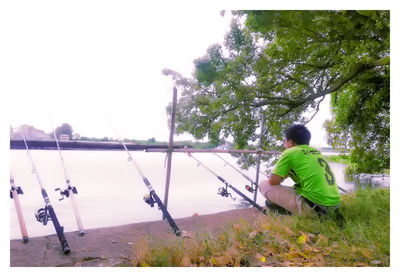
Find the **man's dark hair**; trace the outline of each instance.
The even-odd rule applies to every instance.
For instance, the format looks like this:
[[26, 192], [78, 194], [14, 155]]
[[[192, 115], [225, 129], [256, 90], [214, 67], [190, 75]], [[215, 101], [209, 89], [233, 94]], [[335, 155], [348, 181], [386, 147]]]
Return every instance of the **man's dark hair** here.
[[291, 140], [297, 144], [298, 145], [302, 145], [304, 144], [309, 145], [311, 137], [311, 134], [309, 130], [303, 125], [299, 124], [295, 124], [288, 128], [285, 132], [285, 136], [286, 140]]

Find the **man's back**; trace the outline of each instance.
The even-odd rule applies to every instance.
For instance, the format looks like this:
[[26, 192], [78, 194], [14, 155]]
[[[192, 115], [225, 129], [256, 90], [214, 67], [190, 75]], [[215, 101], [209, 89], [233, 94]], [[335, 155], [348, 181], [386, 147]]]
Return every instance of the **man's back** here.
[[280, 176], [284, 178], [288, 175], [296, 184], [296, 192], [315, 203], [326, 206], [337, 206], [340, 202], [340, 197], [333, 173], [330, 168], [328, 162], [323, 157], [319, 151], [307, 145], [297, 145], [284, 151], [272, 173]]

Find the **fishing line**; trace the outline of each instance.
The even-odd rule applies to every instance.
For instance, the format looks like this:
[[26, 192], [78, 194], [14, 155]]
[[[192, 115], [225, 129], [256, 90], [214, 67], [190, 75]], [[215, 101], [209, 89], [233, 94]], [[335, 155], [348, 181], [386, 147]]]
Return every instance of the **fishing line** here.
[[255, 181], [254, 181], [248, 176], [239, 170], [230, 163], [224, 159], [219, 155], [216, 153], [214, 153], [214, 154], [232, 168], [240, 174], [247, 180], [251, 183], [251, 186], [247, 185], [245, 185], [245, 189], [250, 192], [253, 193], [254, 191], [254, 186], [257, 186]]
[[[245, 189], [252, 193], [254, 192], [254, 186], [256, 186], [257, 187], [255, 182], [249, 177], [237, 169], [227, 161], [220, 156], [216, 153], [213, 153], [227, 164], [237, 171], [239, 173], [251, 183], [251, 186], [247, 185], [246, 184]], [[232, 195], [227, 191], [227, 187], [222, 187], [218, 189], [218, 194], [222, 196], [226, 197], [230, 196], [234, 201], [236, 199], [232, 197]], [[223, 178], [219, 176], [213, 171], [209, 168], [202, 164], [206, 169], [214, 175], [221, 181], [225, 184], [226, 182]], [[247, 200], [245, 195], [240, 192], [239, 194]], [[178, 145], [178, 147], [182, 149], [186, 149], [186, 147], [183, 147]], [[248, 198], [251, 202], [250, 203], [252, 204], [256, 202], [254, 201], [253, 201]], [[191, 153], [190, 155], [188, 151], [188, 155], [191, 156]], [[193, 157], [196, 160], [200, 163], [197, 159]], [[172, 151], [174, 150], [170, 150], [168, 151]], [[237, 188], [233, 189], [236, 190], [236, 189]]]
[[54, 209], [51, 204], [47, 193], [43, 185], [32, 157], [22, 127], [20, 127], [20, 132], [22, 136], [32, 167], [32, 173], [35, 174], [38, 183], [40, 188], [43, 199], [45, 203], [45, 207], [40, 209], [36, 212], [35, 216], [38, 221], [43, 223], [45, 226], [49, 220], [52, 221], [54, 227], [63, 250], [64, 254], [68, 255], [71, 252], [67, 242], [64, 235], [64, 227], [60, 225], [60, 224], [56, 215]]
[[198, 163], [198, 164], [202, 166], [221, 181], [225, 186], [226, 187], [220, 187], [217, 194], [221, 195], [223, 197], [229, 197], [229, 196], [234, 200], [236, 199], [232, 197], [232, 195], [228, 192], [228, 188], [230, 188], [247, 201], [264, 214], [266, 215], [267, 214], [266, 209], [259, 206], [256, 202], [252, 200], [236, 188], [230, 184], [223, 178], [217, 174], [212, 170], [206, 166], [196, 158], [189, 151], [186, 153]]

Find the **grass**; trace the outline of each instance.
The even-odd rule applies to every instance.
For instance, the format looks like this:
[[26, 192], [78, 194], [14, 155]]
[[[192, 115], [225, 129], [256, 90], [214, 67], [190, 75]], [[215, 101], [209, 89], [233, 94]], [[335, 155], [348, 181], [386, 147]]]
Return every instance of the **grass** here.
[[205, 232], [201, 233], [197, 232], [189, 239], [173, 238], [162, 240], [146, 236], [136, 247], [136, 257], [131, 263], [135, 266], [282, 266], [359, 266], [386, 267], [390, 266], [390, 189], [368, 189], [355, 191], [355, 193], [342, 196], [342, 212], [346, 221], [341, 228], [333, 218], [320, 219], [316, 216], [309, 216], [305, 217], [276, 215], [271, 213], [267, 216], [261, 215], [253, 222], [242, 220], [226, 226], [223, 230], [216, 234]]
[[339, 163], [351, 165], [350, 159], [349, 155], [343, 154], [339, 154], [341, 155], [326, 155], [325, 158], [329, 161]]

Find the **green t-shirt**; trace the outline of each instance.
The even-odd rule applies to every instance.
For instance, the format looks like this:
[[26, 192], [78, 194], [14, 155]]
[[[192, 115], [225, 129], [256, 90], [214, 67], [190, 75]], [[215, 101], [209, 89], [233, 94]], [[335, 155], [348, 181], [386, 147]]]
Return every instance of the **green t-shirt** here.
[[280, 157], [272, 173], [285, 178], [288, 176], [298, 185], [295, 186], [297, 193], [305, 197], [315, 203], [326, 206], [334, 206], [340, 204], [340, 195], [335, 180], [334, 175], [328, 164], [319, 151], [307, 145], [298, 145], [285, 150]]

